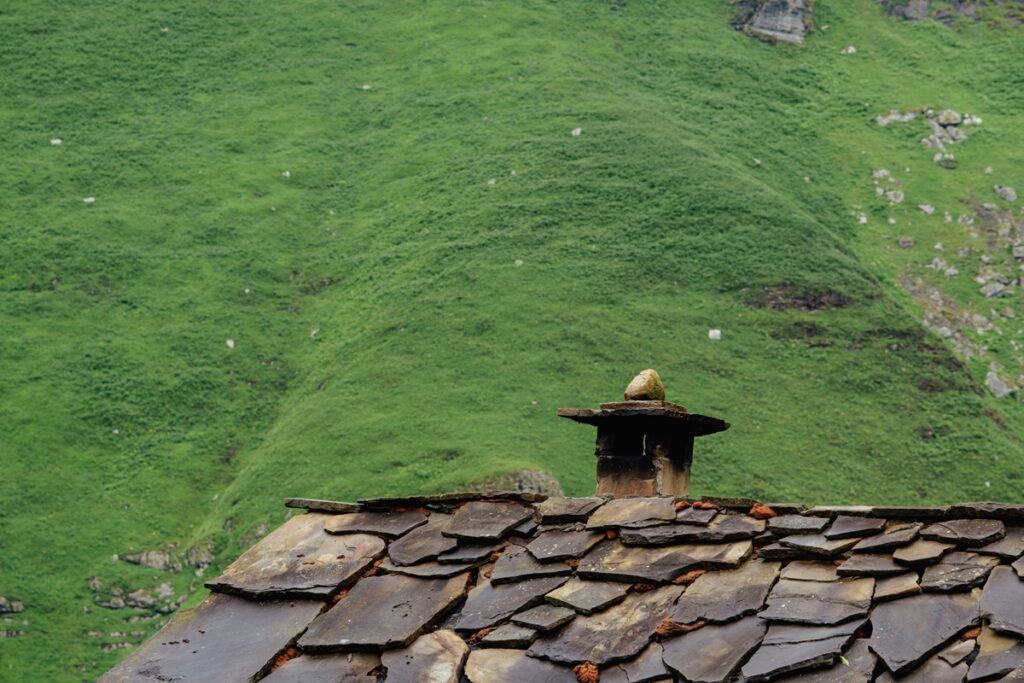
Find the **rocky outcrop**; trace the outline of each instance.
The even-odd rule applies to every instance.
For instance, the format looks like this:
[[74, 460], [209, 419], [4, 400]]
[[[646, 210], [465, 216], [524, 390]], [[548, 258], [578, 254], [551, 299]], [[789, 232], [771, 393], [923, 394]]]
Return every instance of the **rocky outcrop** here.
[[732, 23], [733, 27], [750, 35], [771, 42], [780, 42], [794, 44], [802, 44], [807, 34], [813, 29], [813, 0], [741, 0], [737, 3], [739, 11]]
[[[1019, 0], [879, 0], [887, 16], [908, 21], [936, 20], [950, 26], [958, 20], [977, 22], [988, 20], [1004, 20], [1017, 25], [1024, 16], [1024, 8]], [[1005, 8], [1005, 15], [1002, 16], [986, 11], [996, 7]]]
[[884, 128], [895, 123], [909, 122], [919, 118], [923, 118], [931, 132], [920, 141], [925, 148], [934, 150], [933, 162], [949, 170], [957, 167], [957, 160], [948, 147], [967, 138], [966, 126], [977, 126], [981, 124], [981, 118], [968, 113], [963, 115], [952, 109], [939, 110], [928, 108], [902, 111], [892, 110], [875, 118], [876, 124]]

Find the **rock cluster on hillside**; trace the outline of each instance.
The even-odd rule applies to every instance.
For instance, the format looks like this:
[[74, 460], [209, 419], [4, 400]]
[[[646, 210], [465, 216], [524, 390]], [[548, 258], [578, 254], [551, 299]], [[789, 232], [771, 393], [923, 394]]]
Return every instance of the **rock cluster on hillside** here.
[[758, 38], [772, 42], [782, 42], [794, 44], [802, 43], [806, 35], [813, 27], [812, 8], [813, 0], [739, 0], [738, 5], [739, 11], [732, 24], [736, 29]]
[[1024, 9], [1019, 0], [942, 0], [879, 0], [888, 16], [909, 21], [935, 20], [950, 25], [959, 19], [977, 22], [983, 20], [982, 11], [985, 7], [999, 6], [1007, 8], [1006, 21], [1018, 25], [1024, 18]]
[[937, 110], [929, 108], [921, 110], [891, 110], [887, 113], [877, 116], [875, 120], [879, 126], [885, 127], [894, 123], [908, 122], [920, 118], [925, 120], [931, 131], [921, 142], [924, 147], [935, 150], [932, 161], [949, 170], [955, 168], [957, 164], [956, 158], [946, 146], [965, 140], [968, 136], [963, 127], [981, 125], [981, 118], [968, 113], [963, 115], [952, 109]]

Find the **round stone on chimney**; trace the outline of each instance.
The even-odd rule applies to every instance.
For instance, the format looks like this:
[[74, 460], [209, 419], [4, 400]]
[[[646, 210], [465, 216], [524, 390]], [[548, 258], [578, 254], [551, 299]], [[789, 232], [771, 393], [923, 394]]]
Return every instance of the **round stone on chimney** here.
[[638, 401], [647, 400], [664, 401], [666, 396], [663, 384], [656, 370], [652, 369], [646, 369], [633, 378], [625, 390], [624, 397], [626, 401]]

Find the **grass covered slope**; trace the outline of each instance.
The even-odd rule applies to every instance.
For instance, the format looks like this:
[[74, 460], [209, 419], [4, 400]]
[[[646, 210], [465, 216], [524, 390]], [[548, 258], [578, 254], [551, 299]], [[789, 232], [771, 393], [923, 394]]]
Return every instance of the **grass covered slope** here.
[[[524, 466], [549, 471], [573, 494], [593, 488], [592, 433], [554, 418], [555, 407], [614, 399], [637, 369], [658, 367], [674, 401], [733, 422], [731, 431], [701, 440], [695, 465], [695, 493], [837, 502], [933, 502], [985, 498], [1020, 499], [1024, 414], [1013, 398], [997, 401], [984, 389], [985, 361], [964, 361], [920, 324], [921, 313], [898, 286], [908, 256], [891, 248], [896, 234], [870, 184], [871, 169], [898, 161], [920, 169], [899, 216], [921, 242], [950, 228], [909, 214], [918, 201], [990, 201], [981, 168], [991, 164], [1022, 189], [1023, 103], [1019, 31], [889, 22], [872, 1], [816, 2], [817, 31], [801, 49], [767, 45], [730, 30], [728, 2], [694, 3], [345, 3], [231, 7], [80, 4], [59, 13], [39, 3], [0, 13], [0, 130], [5, 143], [0, 216], [0, 516], [0, 595], [21, 598], [27, 609], [1, 628], [25, 633], [0, 641], [0, 680], [94, 678], [160, 624], [149, 609], [107, 609], [95, 603], [163, 583], [194, 603], [201, 578], [113, 561], [111, 555], [169, 548], [172, 558], [210, 542], [220, 567], [282, 515], [283, 495], [340, 497], [447, 489]], [[914, 135], [877, 129], [871, 119], [891, 108], [960, 107], [984, 117], [982, 131], [963, 144], [955, 172], [934, 168]], [[809, 292], [846, 304], [814, 312], [785, 307]]]

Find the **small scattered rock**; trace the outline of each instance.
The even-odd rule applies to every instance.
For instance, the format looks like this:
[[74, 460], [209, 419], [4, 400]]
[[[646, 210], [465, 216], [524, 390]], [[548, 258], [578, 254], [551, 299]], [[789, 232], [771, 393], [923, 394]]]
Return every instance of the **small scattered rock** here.
[[91, 205], [95, 203], [96, 199], [96, 198], [92, 196], [88, 196], [83, 199], [83, 202], [87, 205]]
[[985, 382], [990, 391], [998, 398], [1003, 398], [1011, 393], [1013, 390], [1008, 384], [1001, 379], [995, 371], [991, 370], [987, 373]]
[[898, 204], [903, 202], [905, 198], [904, 192], [901, 190], [890, 190], [885, 192], [885, 196], [891, 203]]
[[853, 45], [849, 45], [841, 50], [841, 54], [847, 55], [854, 54], [858, 51]]
[[925, 203], [926, 204], [919, 204], [919, 209], [924, 213], [928, 215], [932, 215], [935, 211], [935, 207], [933, 205]]
[[663, 401], [665, 398], [665, 393], [664, 386], [657, 371], [650, 369], [646, 369], [633, 378], [625, 390], [624, 397], [626, 401], [643, 400], [654, 400]]
[[572, 129], [571, 134], [572, 137], [578, 137], [580, 136], [582, 132], [582, 128], [580, 127], [575, 127], [577, 128]]
[[53, 138], [50, 140], [50, 144], [55, 146], [60, 145], [62, 144], [62, 140], [59, 138]]
[[996, 194], [1006, 201], [1013, 202], [1017, 200], [1018, 196], [1014, 188], [1007, 186], [999, 185], [995, 185], [994, 190]]
[[235, 347], [235, 341], [232, 339], [227, 339], [225, 343], [226, 343], [226, 346], [230, 349], [234, 349]]
[[0, 596], [0, 614], [5, 614], [20, 613], [24, 611], [24, 606], [21, 600]]
[[713, 328], [708, 330], [708, 338], [713, 341], [719, 341], [722, 337], [722, 333], [720, 329], [716, 328]]

